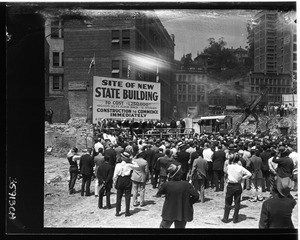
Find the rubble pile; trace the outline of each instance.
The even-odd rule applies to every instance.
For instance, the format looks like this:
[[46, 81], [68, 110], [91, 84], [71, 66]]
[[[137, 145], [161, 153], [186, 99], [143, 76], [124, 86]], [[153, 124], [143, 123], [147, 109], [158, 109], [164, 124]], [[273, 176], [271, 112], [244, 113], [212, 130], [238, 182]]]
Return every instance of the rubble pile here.
[[[267, 116], [261, 115], [263, 116], [259, 116], [259, 127], [262, 133], [269, 129], [270, 134], [277, 136], [281, 134], [281, 132], [280, 128], [283, 127], [288, 127], [288, 133], [291, 134], [296, 134], [297, 128], [297, 116], [295, 115], [291, 115], [283, 117], [277, 116]], [[254, 118], [253, 117], [249, 117], [245, 122], [241, 124], [240, 129], [239, 129], [241, 133], [253, 133], [257, 131], [256, 126], [256, 122]]]
[[66, 124], [62, 123], [57, 123], [51, 124], [45, 123], [45, 154], [50, 155], [57, 156], [55, 157], [65, 156], [69, 149], [75, 146], [80, 150], [93, 146], [93, 125], [85, 122], [85, 118], [74, 118], [69, 120]]

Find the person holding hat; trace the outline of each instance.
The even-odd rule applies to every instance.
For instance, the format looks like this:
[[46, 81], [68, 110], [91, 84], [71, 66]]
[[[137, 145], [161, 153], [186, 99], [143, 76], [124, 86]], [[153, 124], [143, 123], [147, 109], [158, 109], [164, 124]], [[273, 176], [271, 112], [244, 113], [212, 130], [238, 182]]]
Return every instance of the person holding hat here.
[[174, 222], [175, 228], [185, 228], [187, 222], [191, 222], [193, 219], [193, 204], [198, 201], [199, 197], [198, 193], [188, 181], [181, 181], [183, 173], [181, 169], [181, 165], [170, 164], [168, 168], [169, 176], [170, 181], [164, 183], [160, 188], [158, 192], [159, 195], [165, 194], [165, 200], [163, 205], [162, 214], [162, 220], [160, 224], [160, 228], [170, 228]]
[[292, 175], [294, 167], [294, 164], [292, 159], [288, 156], [290, 154], [284, 146], [280, 146], [278, 149], [279, 153], [279, 155], [278, 157], [274, 157], [272, 161], [278, 164], [277, 167], [277, 176], [275, 177], [276, 179], [277, 186], [276, 186], [279, 191], [280, 191], [281, 188], [292, 188]]
[[68, 161], [70, 165], [69, 170], [70, 175], [69, 188], [69, 194], [73, 194], [75, 193], [75, 189], [74, 188], [79, 171], [78, 169], [78, 165], [77, 161], [80, 160], [80, 156], [78, 154], [78, 149], [75, 147], [74, 147], [68, 152], [67, 157]]
[[123, 194], [125, 194], [125, 202], [126, 208], [125, 215], [126, 217], [131, 215], [130, 210], [130, 202], [132, 183], [131, 177], [132, 171], [132, 161], [130, 153], [129, 153], [125, 151], [121, 154], [121, 163], [117, 163], [114, 170], [113, 179], [114, 184], [116, 189], [117, 189], [116, 206], [116, 216], [121, 216], [120, 212], [121, 210], [121, 202]]
[[292, 216], [293, 210], [296, 204], [295, 199], [290, 195], [290, 191], [289, 187], [284, 187], [280, 189], [276, 186], [281, 183], [278, 183], [278, 178], [275, 182], [273, 190], [273, 197], [268, 199], [264, 201], [262, 205], [259, 223], [259, 228], [262, 229], [280, 228], [281, 229], [295, 229], [292, 221]]

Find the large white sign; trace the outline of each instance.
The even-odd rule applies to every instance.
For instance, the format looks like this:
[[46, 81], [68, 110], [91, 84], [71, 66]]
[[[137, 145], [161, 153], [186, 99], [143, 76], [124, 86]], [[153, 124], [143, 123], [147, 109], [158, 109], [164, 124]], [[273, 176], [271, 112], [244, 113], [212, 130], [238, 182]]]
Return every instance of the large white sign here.
[[135, 121], [160, 120], [160, 83], [149, 82], [132, 80], [93, 76], [93, 123], [97, 123], [100, 119], [131, 119]]

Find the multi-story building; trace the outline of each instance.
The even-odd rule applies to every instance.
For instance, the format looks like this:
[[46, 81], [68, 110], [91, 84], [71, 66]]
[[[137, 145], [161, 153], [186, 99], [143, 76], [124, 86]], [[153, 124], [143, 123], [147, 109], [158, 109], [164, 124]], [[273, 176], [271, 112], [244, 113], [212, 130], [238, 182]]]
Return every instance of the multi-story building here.
[[[59, 30], [63, 25], [63, 31], [58, 31], [57, 37], [63, 36], [63, 42], [60, 46], [57, 42], [61, 39], [51, 39], [53, 44], [49, 51], [53, 51], [50, 57], [49, 95], [62, 95], [68, 102], [70, 117], [78, 117], [87, 115], [88, 107], [92, 105], [92, 92], [93, 76], [99, 76], [144, 81], [158, 81], [161, 85], [161, 119], [168, 118], [172, 114], [171, 99], [171, 82], [172, 78], [174, 55], [174, 36], [170, 36], [158, 18], [153, 11], [141, 12], [120, 10], [111, 12], [107, 11], [98, 11], [96, 16], [93, 12], [88, 12], [91, 17], [89, 20], [67, 20], [53, 26], [59, 26]], [[137, 63], [135, 57], [153, 59], [158, 65], [147, 68], [141, 61]], [[95, 63], [93, 68], [89, 74], [89, 67], [91, 60], [95, 55]]]
[[254, 71], [250, 76], [250, 81], [249, 81], [251, 93], [251, 99], [255, 99], [261, 90], [266, 87], [268, 88], [268, 97], [267, 102], [270, 104], [280, 104], [282, 101], [282, 94], [291, 94], [292, 80], [296, 75], [296, 33], [295, 12], [290, 11], [285, 13], [276, 11], [262, 11], [255, 16], [254, 35]]
[[173, 93], [175, 97], [175, 103], [176, 114], [174, 114], [176, 118], [192, 117], [196, 117], [196, 116], [205, 114], [208, 110], [207, 89], [208, 81], [207, 74], [202, 71], [195, 71], [177, 70], [175, 74], [175, 82], [173, 90]]

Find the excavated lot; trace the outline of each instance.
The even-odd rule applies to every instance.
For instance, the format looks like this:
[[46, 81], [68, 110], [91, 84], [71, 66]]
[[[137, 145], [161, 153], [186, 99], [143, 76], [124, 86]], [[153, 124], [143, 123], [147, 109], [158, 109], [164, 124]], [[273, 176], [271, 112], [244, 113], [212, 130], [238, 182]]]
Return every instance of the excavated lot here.
[[[77, 180], [75, 188], [77, 193], [69, 196], [68, 191], [68, 182], [69, 178], [68, 167], [69, 169], [67, 158], [59, 158], [48, 155], [45, 159], [45, 174], [44, 197], [44, 227], [49, 228], [125, 228], [158, 228], [161, 220], [161, 214], [164, 198], [156, 198], [152, 196], [156, 194], [157, 189], [153, 189], [149, 181], [146, 186], [146, 206], [142, 207], [133, 207], [131, 204], [131, 212], [133, 215], [125, 218], [124, 212], [125, 208], [125, 201], [123, 196], [121, 211], [122, 216], [115, 217], [116, 190], [112, 189], [111, 201], [112, 205], [112, 209], [98, 209], [98, 199], [93, 195], [88, 197], [80, 195], [81, 180]], [[225, 224], [221, 221], [225, 198], [224, 192], [215, 192], [208, 188], [205, 193], [206, 203], [194, 203], [194, 220], [186, 225], [187, 228], [211, 228], [224, 229], [228, 228], [251, 229], [257, 229], [260, 216], [262, 202], [249, 202], [250, 191], [245, 190], [243, 194], [239, 216], [239, 221], [236, 225], [232, 223], [232, 218], [233, 210], [232, 210], [229, 223]], [[292, 217], [295, 227], [298, 228], [298, 203], [294, 209]], [[92, 195], [94, 192], [94, 181], [92, 181], [91, 187]], [[270, 192], [264, 192], [262, 196], [268, 197]], [[297, 198], [296, 192], [292, 192], [292, 195]]]
[[[146, 186], [146, 206], [142, 207], [131, 207], [132, 216], [125, 218], [124, 214], [125, 206], [125, 201], [123, 196], [121, 211], [122, 216], [115, 218], [116, 189], [112, 189], [111, 201], [112, 205], [112, 209], [98, 209], [98, 199], [94, 195], [87, 197], [80, 196], [80, 192], [81, 180], [77, 180], [75, 186], [76, 194], [68, 195], [69, 165], [65, 155], [70, 146], [75, 145], [83, 148], [92, 143], [92, 127], [84, 122], [84, 119], [74, 119], [65, 124], [45, 125], [46, 143], [45, 150], [44, 187], [44, 228], [106, 228], [110, 229], [117, 228], [158, 228], [161, 220], [161, 214], [164, 198], [157, 198], [153, 197], [156, 193], [157, 189], [153, 189], [149, 181]], [[229, 224], [225, 224], [221, 221], [225, 198], [224, 192], [215, 192], [208, 188], [205, 193], [206, 202], [202, 203], [194, 203], [194, 220], [188, 223], [186, 228], [214, 229], [225, 229], [229, 228], [246, 229], [257, 229], [260, 216], [262, 202], [249, 202], [250, 191], [245, 190], [242, 196], [241, 209], [239, 215], [239, 222], [235, 224], [232, 223], [232, 218], [233, 210], [231, 211]], [[283, 122], [288, 125], [296, 134], [296, 116], [287, 118], [272, 118], [270, 125], [272, 134], [276, 135], [280, 133], [278, 127]], [[298, 228], [298, 203], [293, 210], [292, 220], [296, 228]], [[251, 121], [242, 124], [241, 129], [246, 129], [250, 131], [255, 128], [254, 124], [250, 124]], [[95, 181], [92, 181], [91, 188], [92, 194], [94, 194], [94, 185]], [[269, 191], [262, 194], [265, 198], [269, 197]], [[292, 195], [297, 199], [297, 192], [292, 191]]]

